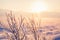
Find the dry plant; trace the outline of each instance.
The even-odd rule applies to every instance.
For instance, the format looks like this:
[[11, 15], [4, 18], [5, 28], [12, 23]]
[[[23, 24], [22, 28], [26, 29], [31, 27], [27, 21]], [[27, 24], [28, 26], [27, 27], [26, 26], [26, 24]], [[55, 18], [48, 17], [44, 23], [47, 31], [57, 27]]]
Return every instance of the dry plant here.
[[[6, 33], [8, 36], [7, 36], [10, 40], [30, 40], [28, 39], [27, 34], [29, 32], [27, 27], [31, 27], [30, 31], [32, 32], [34, 38], [33, 39], [35, 40], [39, 40], [39, 36], [37, 35], [37, 30], [36, 29], [38, 28], [36, 26], [40, 26], [40, 23], [38, 23], [38, 25], [37, 24], [34, 19], [31, 19], [27, 17], [29, 22], [26, 21], [26, 17], [24, 17], [21, 14], [20, 17], [18, 18], [18, 25], [17, 25], [17, 20], [16, 20], [15, 15], [13, 15], [12, 11], [10, 11], [10, 14], [6, 14], [6, 17], [7, 17], [7, 22], [9, 26], [8, 27], [10, 28], [8, 30], [10, 31], [11, 35], [9, 35], [9, 33]], [[4, 25], [0, 22], [0, 25], [1, 27], [4, 27]], [[26, 21], [26, 24], [23, 22]], [[27, 30], [24, 27], [26, 27], [27, 28]], [[27, 33], [26, 33], [27, 32]], [[8, 37], [9, 36], [9, 37]]]
[[[23, 27], [25, 25], [23, 24], [24, 18], [23, 19], [21, 15], [21, 18], [17, 20], [19, 20], [19, 28], [16, 21], [15, 16], [12, 15], [12, 12], [9, 12], [11, 13], [6, 15], [7, 17], [7, 21], [10, 28], [11, 32], [13, 35], [11, 38], [11, 40], [24, 40], [25, 34]], [[21, 38], [20, 34], [21, 30], [19, 29], [22, 29], [23, 35]]]

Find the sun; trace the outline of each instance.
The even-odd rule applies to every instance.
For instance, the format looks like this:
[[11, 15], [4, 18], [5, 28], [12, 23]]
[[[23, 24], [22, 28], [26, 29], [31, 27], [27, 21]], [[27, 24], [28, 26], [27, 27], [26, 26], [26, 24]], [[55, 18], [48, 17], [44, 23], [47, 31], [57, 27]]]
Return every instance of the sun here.
[[44, 2], [34, 2], [33, 4], [32, 2], [31, 8], [31, 12], [38, 12], [47, 11], [48, 8]]

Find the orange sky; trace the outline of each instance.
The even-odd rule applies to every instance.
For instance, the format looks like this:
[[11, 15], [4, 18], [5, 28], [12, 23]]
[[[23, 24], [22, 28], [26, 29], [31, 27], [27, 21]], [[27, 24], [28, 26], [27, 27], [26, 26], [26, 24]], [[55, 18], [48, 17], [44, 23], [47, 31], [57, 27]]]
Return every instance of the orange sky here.
[[48, 5], [48, 10], [46, 11], [52, 11], [56, 12], [54, 11], [60, 12], [60, 0], [0, 0], [0, 8], [3, 9], [9, 9], [15, 11], [21, 11], [19, 10], [24, 11], [30, 11], [30, 7], [33, 3], [34, 2], [38, 1], [39, 2], [43, 2], [47, 7]]
[[[43, 5], [44, 3], [47, 8], [48, 6], [48, 10], [45, 11], [39, 14], [38, 15], [44, 18], [60, 18], [60, 0], [0, 0], [0, 9], [5, 9], [16, 11], [19, 11], [18, 16], [20, 12], [21, 13], [24, 15], [24, 13], [29, 13], [27, 12], [32, 10], [30, 9], [32, 4], [35, 2], [42, 2]], [[5, 16], [2, 14], [4, 14], [4, 11], [1, 12], [0, 10], [0, 16]], [[39, 4], [38, 3], [38, 5], [39, 5]], [[41, 6], [42, 6], [42, 5], [41, 4]], [[33, 6], [33, 8], [34, 8], [34, 7]], [[5, 10], [5, 11], [6, 11], [7, 10]], [[16, 14], [17, 14], [17, 13], [16, 12]], [[2, 12], [3, 12], [3, 13], [2, 13]]]

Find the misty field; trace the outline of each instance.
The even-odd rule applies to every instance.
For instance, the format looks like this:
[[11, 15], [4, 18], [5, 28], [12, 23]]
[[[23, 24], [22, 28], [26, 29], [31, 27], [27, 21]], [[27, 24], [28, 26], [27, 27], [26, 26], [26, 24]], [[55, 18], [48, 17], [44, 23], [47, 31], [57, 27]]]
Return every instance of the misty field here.
[[[26, 17], [25, 15], [25, 17], [22, 15], [21, 15], [18, 17], [17, 17], [14, 15], [13, 14], [11, 11], [10, 14], [6, 13], [5, 17], [6, 15], [6, 20], [0, 21], [0, 40], [57, 40], [55, 38], [57, 34], [59, 37], [60, 33], [60, 28], [53, 25], [49, 25], [47, 26], [41, 27], [41, 19], [35, 20], [33, 16], [31, 17]], [[5, 24], [2, 22], [5, 21]]]

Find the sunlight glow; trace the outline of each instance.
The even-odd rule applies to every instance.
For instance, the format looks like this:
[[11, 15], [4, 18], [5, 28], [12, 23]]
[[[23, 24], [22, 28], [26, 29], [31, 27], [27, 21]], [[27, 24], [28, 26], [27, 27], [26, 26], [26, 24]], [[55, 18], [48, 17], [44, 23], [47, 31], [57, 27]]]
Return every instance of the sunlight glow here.
[[32, 2], [31, 11], [34, 12], [38, 12], [47, 11], [48, 8], [44, 2], [34, 2], [33, 4]]

